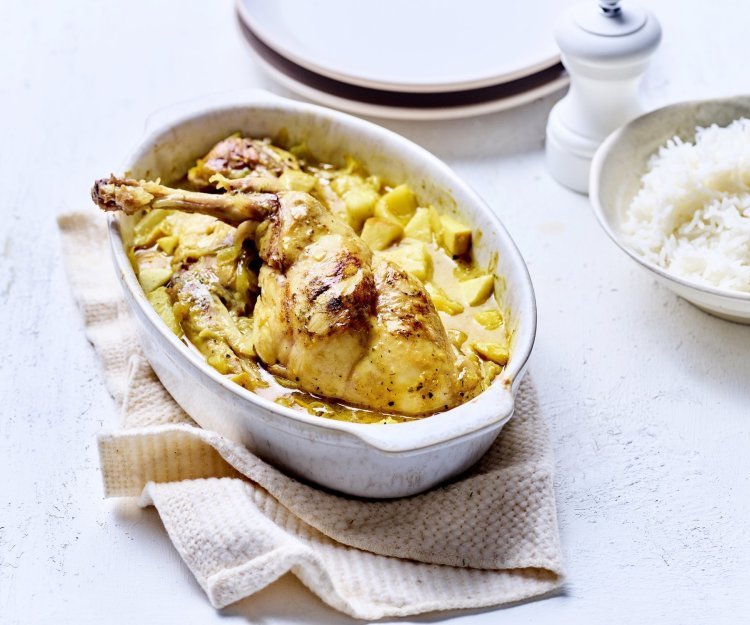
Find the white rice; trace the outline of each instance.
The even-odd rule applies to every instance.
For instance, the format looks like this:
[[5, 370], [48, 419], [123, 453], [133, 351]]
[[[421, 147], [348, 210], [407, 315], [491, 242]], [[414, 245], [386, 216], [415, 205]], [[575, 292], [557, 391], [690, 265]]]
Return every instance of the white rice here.
[[642, 187], [627, 210], [623, 230], [628, 244], [647, 259], [674, 274], [698, 283], [723, 289], [750, 293], [750, 120], [742, 118], [723, 128], [714, 125], [707, 128], [696, 128], [695, 144], [685, 143], [675, 136], [649, 160], [647, 173], [641, 178]]

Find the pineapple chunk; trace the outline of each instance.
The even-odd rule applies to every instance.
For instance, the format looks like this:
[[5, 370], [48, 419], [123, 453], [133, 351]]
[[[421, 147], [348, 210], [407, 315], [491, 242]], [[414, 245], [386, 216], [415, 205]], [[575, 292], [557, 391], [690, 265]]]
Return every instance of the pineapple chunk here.
[[451, 256], [460, 256], [466, 253], [470, 249], [472, 233], [470, 228], [464, 224], [448, 216], [441, 216], [442, 232], [442, 244]]
[[502, 367], [494, 362], [490, 361], [485, 361], [482, 368], [483, 370], [483, 377], [482, 388], [484, 389], [488, 388], [497, 375], [502, 371]]
[[315, 186], [317, 181], [314, 176], [297, 170], [288, 169], [280, 176], [279, 181], [284, 189], [291, 191], [299, 191], [309, 193]]
[[486, 274], [477, 278], [471, 279], [460, 283], [463, 296], [467, 303], [472, 306], [479, 305], [485, 302], [492, 293], [494, 286], [494, 279], [492, 275]]
[[376, 203], [374, 209], [374, 216], [379, 219], [385, 221], [395, 224], [402, 228], [405, 224], [404, 221], [394, 214], [388, 207], [381, 197]]
[[372, 217], [365, 221], [360, 238], [373, 250], [382, 251], [402, 236], [402, 229], [400, 225], [384, 220]]
[[382, 196], [375, 207], [375, 216], [398, 223], [403, 227], [407, 224], [416, 210], [417, 204], [416, 198], [409, 186], [405, 184], [401, 184]]
[[218, 350], [206, 356], [206, 362], [212, 367], [217, 370], [220, 374], [225, 375], [232, 372], [232, 366], [230, 365], [231, 351], [227, 346], [221, 344], [222, 351]]
[[175, 316], [172, 305], [172, 301], [165, 287], [161, 286], [149, 293], [147, 297], [152, 306], [172, 332], [179, 337], [183, 334], [182, 329]]
[[258, 379], [251, 376], [245, 371], [240, 373], [232, 376], [230, 380], [246, 389], [251, 391], [255, 391], [259, 387], [264, 385], [259, 383]]
[[428, 214], [432, 231], [439, 242], [442, 235], [442, 223], [440, 215], [436, 209], [432, 205], [428, 209]]
[[379, 191], [382, 185], [382, 180], [380, 176], [374, 175], [369, 175], [364, 181], [375, 190]]
[[464, 308], [460, 303], [452, 299], [439, 287], [431, 283], [427, 283], [425, 287], [436, 309], [451, 315], [455, 315], [463, 312]]
[[146, 294], [167, 283], [172, 276], [173, 272], [170, 257], [162, 252], [154, 250], [135, 251], [134, 257], [138, 279], [143, 289]]
[[330, 183], [331, 187], [339, 196], [343, 197], [344, 194], [351, 189], [365, 186], [366, 184], [362, 176], [353, 174], [341, 174], [335, 176]]
[[375, 190], [365, 185], [353, 187], [343, 194], [344, 200], [349, 223], [355, 230], [359, 231], [365, 221], [373, 216], [374, 212], [374, 207], [380, 196]]
[[351, 155], [345, 155], [345, 167], [341, 171], [347, 172], [347, 174], [360, 176], [365, 173], [365, 171], [361, 163], [355, 158]]
[[431, 243], [433, 238], [433, 230], [431, 224], [429, 209], [423, 208], [417, 208], [415, 213], [404, 229], [404, 236]]
[[165, 285], [170, 279], [173, 273], [171, 267], [167, 268], [151, 266], [146, 266], [139, 270], [138, 275], [138, 279], [145, 293], [147, 294], [161, 286]]
[[226, 266], [234, 269], [235, 264], [242, 254], [242, 243], [236, 243], [230, 246], [225, 247], [217, 251], [216, 256], [217, 264], [220, 266]]
[[173, 253], [179, 242], [179, 238], [176, 236], [165, 236], [160, 238], [156, 242], [158, 247], [166, 253], [171, 255]]
[[134, 227], [134, 238], [133, 245], [135, 248], [148, 247], [152, 246], [158, 238], [171, 234], [171, 228], [162, 221], [170, 214], [170, 211], [163, 209], [153, 209], [145, 214]]
[[466, 333], [460, 330], [456, 329], [447, 330], [448, 339], [456, 348], [460, 349], [463, 344], [464, 344], [468, 337]]
[[488, 330], [497, 330], [503, 323], [503, 318], [501, 314], [498, 310], [486, 310], [474, 314], [473, 317], [481, 326]]
[[472, 349], [483, 358], [501, 365], [507, 364], [509, 353], [507, 347], [499, 343], [472, 343]]
[[383, 255], [389, 260], [393, 262], [401, 268], [423, 282], [429, 279], [432, 267], [431, 264], [431, 258], [424, 243], [416, 241], [405, 241], [395, 249], [387, 251]]

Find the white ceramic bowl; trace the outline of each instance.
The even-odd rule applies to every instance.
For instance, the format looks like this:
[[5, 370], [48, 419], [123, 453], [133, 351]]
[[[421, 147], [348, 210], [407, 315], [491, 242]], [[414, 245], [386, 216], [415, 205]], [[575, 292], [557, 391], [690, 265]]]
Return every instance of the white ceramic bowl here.
[[219, 140], [238, 129], [253, 136], [274, 136], [284, 129], [293, 141], [305, 140], [319, 159], [338, 161], [350, 153], [371, 170], [389, 179], [411, 183], [420, 197], [444, 211], [457, 212], [482, 233], [474, 249], [479, 262], [486, 265], [494, 252], [498, 254], [496, 291], [504, 293], [503, 303], [510, 310], [514, 333], [509, 364], [488, 390], [461, 406], [419, 421], [385, 425], [358, 424], [324, 419], [286, 408], [253, 394], [224, 378], [170, 332], [145, 298], [124, 250], [132, 239], [133, 217], [110, 217], [110, 239], [116, 269], [129, 306], [135, 318], [144, 352], [166, 389], [200, 425], [242, 443], [265, 460], [303, 478], [345, 493], [374, 498], [398, 497], [418, 493], [471, 467], [485, 452], [513, 413], [513, 399], [534, 341], [536, 321], [534, 293], [524, 261], [514, 243], [489, 207], [441, 161], [415, 144], [379, 126], [327, 109], [255, 91], [207, 107], [199, 106], [148, 135], [123, 167], [134, 177], [174, 180]]
[[639, 255], [624, 242], [621, 228], [627, 209], [640, 187], [640, 179], [646, 171], [648, 158], [671, 138], [678, 135], [684, 141], [694, 141], [696, 127], [705, 127], [715, 123], [723, 127], [740, 117], [750, 117], [750, 96], [723, 99], [687, 102], [667, 106], [643, 115], [612, 133], [599, 148], [592, 161], [589, 188], [590, 200], [597, 218], [607, 234], [624, 252], [651, 272], [659, 281], [679, 295], [705, 311], [722, 318], [741, 323], [750, 323], [750, 294], [735, 293], [702, 285], [670, 273]]

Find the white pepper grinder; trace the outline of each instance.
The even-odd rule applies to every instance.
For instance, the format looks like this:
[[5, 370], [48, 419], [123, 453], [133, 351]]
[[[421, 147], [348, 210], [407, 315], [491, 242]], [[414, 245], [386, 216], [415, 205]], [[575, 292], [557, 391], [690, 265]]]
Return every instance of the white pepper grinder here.
[[596, 149], [611, 132], [644, 112], [638, 93], [639, 83], [651, 56], [661, 40], [661, 26], [652, 13], [634, 2], [614, 0], [590, 0], [571, 7], [564, 13], [556, 28], [555, 37], [562, 54], [562, 62], [570, 74], [571, 82], [567, 95], [556, 104], [549, 115], [546, 134], [546, 157], [549, 170], [558, 182], [578, 192], [587, 193], [590, 164]]

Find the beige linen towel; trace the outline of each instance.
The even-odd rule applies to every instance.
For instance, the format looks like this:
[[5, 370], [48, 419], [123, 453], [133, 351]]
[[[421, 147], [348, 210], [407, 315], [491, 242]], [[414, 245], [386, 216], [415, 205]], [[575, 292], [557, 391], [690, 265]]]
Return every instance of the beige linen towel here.
[[527, 382], [522, 389], [515, 414], [487, 455], [468, 473], [427, 493], [397, 500], [369, 501], [335, 495], [288, 477], [234, 442], [198, 427], [163, 388], [139, 350], [110, 263], [104, 216], [91, 211], [60, 216], [63, 247], [73, 293], [84, 317], [88, 337], [101, 358], [108, 387], [122, 410], [122, 428], [99, 437], [99, 449], [106, 496], [140, 496], [141, 505], [155, 505], [172, 542], [217, 609], [254, 593], [290, 571], [327, 604], [354, 617], [366, 619], [411, 615], [431, 611], [498, 605], [548, 594], [561, 586], [562, 572], [552, 477], [553, 461], [547, 432], [539, 413], [533, 386]]

